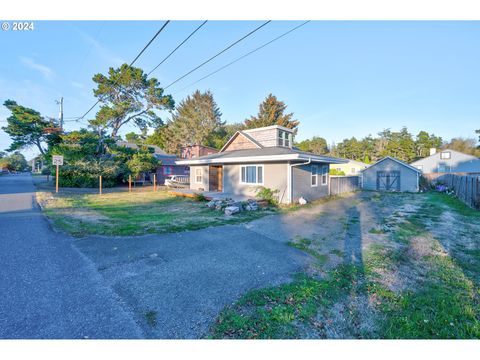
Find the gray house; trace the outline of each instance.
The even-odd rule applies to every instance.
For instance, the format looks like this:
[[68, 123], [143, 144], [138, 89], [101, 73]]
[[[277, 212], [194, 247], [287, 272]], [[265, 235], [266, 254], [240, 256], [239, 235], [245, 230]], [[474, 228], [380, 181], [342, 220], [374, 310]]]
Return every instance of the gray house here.
[[329, 164], [336, 163], [345, 163], [346, 160], [323, 156], [301, 151], [293, 147], [293, 130], [281, 126], [272, 126], [241, 131], [235, 133], [218, 153], [191, 159], [179, 160], [176, 164], [190, 166], [190, 188], [199, 191], [215, 191], [238, 195], [254, 196], [259, 187], [265, 187], [277, 191], [279, 201], [286, 204], [296, 202], [301, 197], [312, 200], [327, 196], [329, 192]]
[[446, 149], [439, 152], [432, 148], [430, 152], [431, 155], [427, 157], [411, 163], [412, 166], [418, 169], [423, 173], [480, 173], [480, 159], [474, 156], [466, 154], [453, 150]]
[[419, 192], [419, 184], [420, 170], [397, 159], [387, 156], [362, 171], [362, 188], [366, 190], [388, 191], [401, 192]]

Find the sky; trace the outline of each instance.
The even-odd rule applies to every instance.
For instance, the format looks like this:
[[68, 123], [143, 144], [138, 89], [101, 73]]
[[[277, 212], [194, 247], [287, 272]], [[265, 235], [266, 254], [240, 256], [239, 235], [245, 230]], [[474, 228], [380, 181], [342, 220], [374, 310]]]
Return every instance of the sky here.
[[[447, 140], [453, 137], [476, 137], [475, 130], [480, 128], [480, 22], [470, 21], [402, 21], [313, 21], [214, 75], [191, 86], [193, 82], [302, 23], [298, 21], [273, 21], [206, 65], [167, 89], [177, 103], [197, 89], [211, 91], [227, 123], [240, 122], [257, 113], [260, 102], [271, 92], [287, 104], [288, 108], [300, 122], [297, 141], [320, 135], [331, 144], [353, 136], [360, 138], [387, 128], [398, 131], [405, 125], [414, 135], [423, 129]], [[162, 25], [164, 21], [35, 21], [33, 31], [0, 31], [2, 54], [0, 61], [0, 102], [11, 99], [22, 105], [35, 109], [45, 116], [58, 118], [59, 109], [54, 100], [64, 97], [65, 130], [77, 129], [86, 125], [71, 120], [83, 114], [95, 103], [93, 74], [107, 72], [108, 68], [131, 62]], [[164, 87], [263, 23], [259, 21], [209, 21], [183, 46], [152, 74]], [[134, 65], [148, 72], [195, 29], [202, 21], [171, 21]], [[0, 130], [0, 151], [10, 145], [9, 136]], [[0, 105], [0, 126], [5, 126], [9, 112]], [[23, 152], [29, 159], [38, 152], [33, 148]], [[134, 127], [126, 127], [121, 134], [132, 131]], [[94, 117], [95, 109], [86, 118]]]

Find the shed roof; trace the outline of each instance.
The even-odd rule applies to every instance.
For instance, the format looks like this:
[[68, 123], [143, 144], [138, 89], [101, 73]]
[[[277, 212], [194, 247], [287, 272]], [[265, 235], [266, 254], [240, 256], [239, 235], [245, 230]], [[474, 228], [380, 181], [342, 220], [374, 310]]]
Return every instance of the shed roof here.
[[416, 172], [420, 173], [422, 172], [418, 169], [402, 161], [392, 157], [388, 156], [386, 156], [373, 164], [362, 170], [361, 171], [361, 172], [366, 171], [380, 163], [388, 159], [389, 159], [398, 163], [401, 165], [406, 167]]

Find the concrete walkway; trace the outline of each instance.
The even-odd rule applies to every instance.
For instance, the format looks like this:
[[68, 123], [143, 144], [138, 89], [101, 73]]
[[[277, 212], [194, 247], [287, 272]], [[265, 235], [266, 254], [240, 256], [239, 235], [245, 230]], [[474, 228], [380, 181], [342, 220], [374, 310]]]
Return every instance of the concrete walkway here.
[[128, 309], [99, 275], [92, 263], [71, 245], [71, 238], [53, 232], [36, 205], [34, 197], [34, 189], [30, 175], [7, 175], [0, 178], [0, 338], [134, 338], [143, 337], [143, 333], [134, 320]]

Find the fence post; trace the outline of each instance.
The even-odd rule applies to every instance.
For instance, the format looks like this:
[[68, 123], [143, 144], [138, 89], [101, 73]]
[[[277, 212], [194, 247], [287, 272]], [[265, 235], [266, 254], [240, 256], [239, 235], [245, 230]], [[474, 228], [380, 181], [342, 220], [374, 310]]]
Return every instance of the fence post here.
[[102, 177], [100, 174], [99, 179], [99, 194], [102, 195]]
[[153, 174], [153, 187], [155, 193], [156, 190], [156, 174]]

